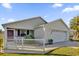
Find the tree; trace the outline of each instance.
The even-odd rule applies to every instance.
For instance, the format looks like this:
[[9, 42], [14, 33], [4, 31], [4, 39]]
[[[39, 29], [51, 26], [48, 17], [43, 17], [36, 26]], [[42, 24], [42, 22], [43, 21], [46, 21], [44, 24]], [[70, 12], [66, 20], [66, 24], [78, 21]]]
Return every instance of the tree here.
[[71, 18], [70, 24], [70, 28], [74, 30], [75, 30], [75, 32], [73, 38], [77, 40], [79, 40], [79, 16], [74, 17], [72, 20]]

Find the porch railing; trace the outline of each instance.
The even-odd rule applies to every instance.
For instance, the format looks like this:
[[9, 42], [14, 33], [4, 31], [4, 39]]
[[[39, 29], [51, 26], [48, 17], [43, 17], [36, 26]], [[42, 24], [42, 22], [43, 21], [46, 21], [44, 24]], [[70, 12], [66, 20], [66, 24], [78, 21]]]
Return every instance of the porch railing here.
[[14, 40], [16, 45], [17, 49], [19, 48], [23, 50], [26, 49], [24, 50], [28, 49], [30, 50], [31, 49], [42, 49], [44, 52], [45, 48], [45, 39], [30, 39], [18, 38], [20, 39], [16, 39]]

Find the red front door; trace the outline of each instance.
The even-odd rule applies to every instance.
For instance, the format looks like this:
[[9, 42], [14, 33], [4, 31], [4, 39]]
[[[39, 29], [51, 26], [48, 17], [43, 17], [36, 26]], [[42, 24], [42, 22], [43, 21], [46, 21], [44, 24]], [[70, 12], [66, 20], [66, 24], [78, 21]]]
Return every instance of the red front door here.
[[7, 30], [7, 39], [14, 39], [14, 30]]

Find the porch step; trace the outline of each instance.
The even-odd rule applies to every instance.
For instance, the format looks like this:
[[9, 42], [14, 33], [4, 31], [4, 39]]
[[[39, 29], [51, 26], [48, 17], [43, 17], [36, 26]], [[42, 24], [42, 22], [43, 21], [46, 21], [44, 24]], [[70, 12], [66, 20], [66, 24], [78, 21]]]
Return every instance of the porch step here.
[[50, 47], [48, 47], [44, 49], [24, 49], [26, 50], [22, 49], [5, 49], [4, 52], [7, 53], [19, 53], [32, 54], [45, 54], [51, 51], [52, 50], [59, 48], [57, 47], [52, 47], [54, 48]]
[[47, 52], [42, 51], [38, 51], [26, 50], [17, 50], [7, 49], [3, 51], [6, 53], [20, 53], [31, 54], [45, 54]]
[[24, 46], [20, 45], [22, 46], [16, 46], [19, 48], [37, 48], [37, 49], [41, 48], [42, 50], [43, 46], [30, 46], [28, 45]]

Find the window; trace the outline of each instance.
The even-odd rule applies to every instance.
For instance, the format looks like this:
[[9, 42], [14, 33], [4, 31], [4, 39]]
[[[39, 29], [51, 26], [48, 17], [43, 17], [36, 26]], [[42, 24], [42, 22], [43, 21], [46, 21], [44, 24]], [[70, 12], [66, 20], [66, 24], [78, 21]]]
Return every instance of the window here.
[[27, 35], [29, 35], [29, 30], [27, 30]]
[[17, 30], [18, 36], [20, 36], [20, 30], [19, 29]]
[[27, 30], [27, 35], [34, 35], [34, 30]]
[[26, 36], [26, 30], [18, 29], [17, 32], [17, 36]]
[[21, 36], [26, 36], [26, 31], [22, 30], [21, 31]]
[[29, 39], [34, 39], [34, 30], [27, 30], [27, 33], [26, 38]]
[[34, 36], [34, 30], [27, 30], [17, 29], [17, 36], [21, 36], [21, 37], [29, 35]]

